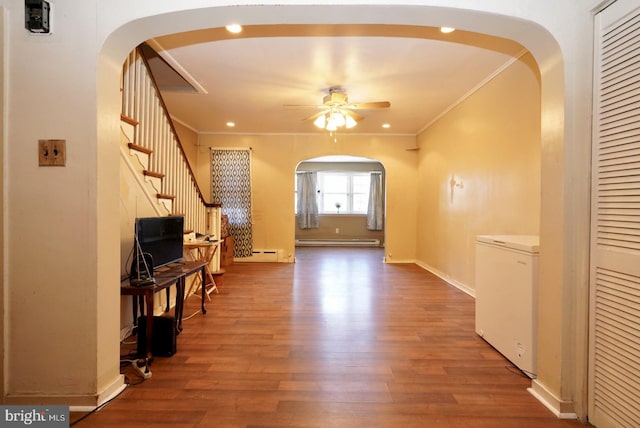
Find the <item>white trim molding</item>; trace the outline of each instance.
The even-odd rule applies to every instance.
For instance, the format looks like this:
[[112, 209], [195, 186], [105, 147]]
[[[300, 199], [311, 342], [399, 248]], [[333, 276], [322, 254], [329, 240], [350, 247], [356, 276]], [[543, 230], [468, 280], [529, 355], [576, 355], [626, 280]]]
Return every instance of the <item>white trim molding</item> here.
[[573, 402], [561, 400], [544, 385], [536, 379], [532, 380], [532, 386], [528, 390], [531, 394], [554, 414], [558, 419], [578, 419], [577, 415], [574, 411], [574, 404]]
[[445, 274], [434, 268], [420, 261], [416, 261], [415, 263], [422, 268], [426, 270], [435, 275], [449, 284], [462, 291], [475, 299], [475, 290], [449, 277]]

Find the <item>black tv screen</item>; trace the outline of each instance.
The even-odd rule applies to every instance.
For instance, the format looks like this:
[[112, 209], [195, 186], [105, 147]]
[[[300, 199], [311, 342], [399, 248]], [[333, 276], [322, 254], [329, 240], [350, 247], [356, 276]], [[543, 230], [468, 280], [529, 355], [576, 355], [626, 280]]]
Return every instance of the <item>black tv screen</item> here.
[[135, 231], [142, 252], [151, 255], [154, 269], [171, 263], [179, 261], [183, 258], [183, 246], [184, 218], [181, 216], [170, 216], [166, 217], [158, 217], [136, 218]]

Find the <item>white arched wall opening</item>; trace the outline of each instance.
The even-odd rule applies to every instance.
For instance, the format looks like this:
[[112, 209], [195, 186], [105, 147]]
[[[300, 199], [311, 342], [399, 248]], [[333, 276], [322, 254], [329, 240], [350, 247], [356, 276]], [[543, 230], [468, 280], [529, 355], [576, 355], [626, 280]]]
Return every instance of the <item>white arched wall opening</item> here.
[[[140, 42], [156, 36], [190, 30], [223, 26], [233, 19], [246, 25], [327, 23], [354, 24], [391, 24], [429, 26], [445, 25], [515, 40], [531, 51], [539, 65], [542, 81], [542, 171], [540, 284], [539, 302], [545, 309], [544, 317], [540, 317], [539, 331], [549, 333], [540, 337], [538, 358], [539, 376], [534, 389], [557, 410], [568, 412], [573, 402], [579, 415], [584, 415], [583, 404], [586, 363], [585, 307], [566, 303], [586, 300], [585, 294], [572, 284], [585, 283], [588, 273], [584, 268], [589, 255], [575, 248], [588, 248], [588, 185], [588, 153], [575, 142], [589, 134], [579, 134], [572, 124], [565, 125], [565, 115], [573, 122], [586, 112], [579, 107], [582, 95], [565, 88], [565, 64], [572, 64], [572, 74], [577, 74], [582, 58], [571, 57], [571, 51], [588, 30], [574, 28], [574, 36], [564, 29], [565, 21], [553, 16], [572, 16], [573, 6], [561, 4], [559, 8], [569, 8], [566, 15], [559, 11], [547, 15], [532, 1], [516, 1], [505, 4], [480, 5], [470, 0], [449, 1], [445, 9], [443, 1], [417, 1], [411, 6], [392, 6], [372, 1], [349, 5], [302, 6], [293, 1], [278, 1], [278, 5], [242, 6], [245, 2], [225, 2], [226, 6], [201, 8], [202, 1], [184, 1], [177, 7], [150, 1], [139, 2], [135, 7], [120, 1], [102, 5], [98, 21], [106, 40], [99, 57], [97, 91], [97, 183], [98, 231], [117, 227], [118, 196], [111, 190], [118, 181], [118, 158], [113, 140], [117, 139], [120, 109], [118, 84], [121, 64], [127, 53]], [[117, 297], [113, 291], [112, 280], [118, 269], [117, 237], [98, 232], [97, 298], [107, 306], [98, 312], [97, 331], [105, 333], [98, 342], [97, 355], [112, 355], [117, 343], [116, 326], [105, 323], [100, 311], [117, 311]], [[114, 362], [98, 358], [98, 372], [111, 371], [114, 377], [118, 368]], [[574, 18], [586, 28], [587, 13]], [[573, 102], [565, 107], [565, 95]], [[565, 44], [563, 53], [556, 37]], [[575, 271], [568, 266], [580, 266]], [[578, 74], [578, 80], [587, 78]], [[102, 381], [108, 381], [108, 372]]]

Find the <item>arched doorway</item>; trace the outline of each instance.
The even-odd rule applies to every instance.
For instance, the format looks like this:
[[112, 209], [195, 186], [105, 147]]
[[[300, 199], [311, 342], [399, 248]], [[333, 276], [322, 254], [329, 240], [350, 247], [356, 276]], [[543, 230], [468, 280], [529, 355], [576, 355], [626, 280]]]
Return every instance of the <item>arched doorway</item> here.
[[[548, 32], [534, 24], [509, 17], [510, 13], [518, 16], [518, 11], [486, 10], [478, 11], [441, 9], [425, 5], [424, 9], [417, 7], [395, 7], [392, 14], [387, 6], [378, 10], [368, 9], [365, 14], [362, 6], [346, 7], [341, 15], [342, 22], [359, 22], [365, 18], [388, 24], [400, 22], [422, 25], [440, 19], [459, 23], [458, 28], [469, 24], [477, 31], [500, 32], [506, 37], [516, 37], [535, 54], [542, 66], [543, 94], [542, 108], [544, 112], [542, 139], [545, 149], [542, 159], [544, 174], [548, 179], [543, 179], [542, 238], [551, 254], [543, 265], [542, 279], [545, 284], [544, 297], [551, 302], [562, 302], [565, 289], [571, 286], [564, 273], [570, 256], [565, 250], [565, 241], [581, 231], [564, 231], [562, 219], [566, 216], [564, 196], [555, 190], [563, 179], [564, 165], [557, 161], [564, 151], [563, 63], [556, 60], [560, 53], [557, 45]], [[118, 117], [117, 83], [119, 70], [111, 64], [117, 64], [135, 44], [156, 34], [159, 27], [171, 32], [215, 26], [223, 26], [228, 15], [222, 12], [224, 8], [215, 8], [181, 11], [173, 17], [174, 9], [169, 8], [149, 17], [130, 17], [104, 46], [98, 69], [98, 116], [113, 125]], [[555, 374], [563, 372], [563, 364], [557, 361], [557, 355], [566, 353], [562, 344], [573, 326], [572, 313], [566, 313], [560, 305], [551, 305], [547, 310], [553, 313], [547, 319], [556, 321], [557, 337], [548, 344], [541, 357], [545, 362], [553, 391], [562, 391], [560, 377]], [[247, 7], [238, 12], [250, 21], [261, 23], [282, 22], [283, 14], [287, 14], [290, 22], [306, 23], [310, 19], [303, 7], [267, 7], [259, 10]], [[98, 164], [98, 175], [113, 183], [117, 177], [117, 168], [112, 161]], [[315, 7], [313, 21], [334, 22], [335, 13], [332, 7]], [[114, 200], [106, 187], [98, 186], [98, 205], [108, 207]], [[107, 217], [115, 213], [108, 208], [98, 214], [97, 224], [111, 224]], [[106, 147], [114, 135], [108, 133], [98, 135], [98, 147]], [[113, 259], [106, 257], [99, 260], [98, 272], [116, 264]], [[109, 288], [109, 280], [98, 280], [98, 293]], [[110, 330], [99, 318], [98, 330]], [[108, 248], [99, 247], [97, 252], [108, 253]], [[513, 27], [518, 27], [518, 32], [510, 32]], [[505, 13], [501, 17], [490, 12]], [[502, 20], [504, 26], [497, 24]]]
[[[296, 168], [296, 220], [295, 231], [296, 247], [305, 246], [352, 246], [384, 247], [385, 168], [381, 162], [368, 158], [349, 156], [322, 156], [301, 161]], [[316, 221], [305, 221], [310, 217], [303, 215], [310, 212], [318, 213]], [[313, 200], [303, 199], [312, 205], [307, 207], [302, 200], [304, 194], [313, 194]], [[304, 189], [310, 182], [314, 189]], [[305, 175], [313, 180], [307, 182]]]

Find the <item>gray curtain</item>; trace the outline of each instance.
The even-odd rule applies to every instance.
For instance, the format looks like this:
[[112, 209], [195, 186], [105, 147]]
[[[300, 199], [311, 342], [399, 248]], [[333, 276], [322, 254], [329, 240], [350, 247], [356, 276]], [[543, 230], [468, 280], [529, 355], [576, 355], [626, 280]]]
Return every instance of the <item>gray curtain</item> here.
[[317, 187], [317, 174], [314, 172], [297, 172], [297, 190], [298, 194], [297, 207], [297, 212], [298, 224], [300, 229], [310, 229], [319, 227], [319, 219], [316, 193]]
[[370, 181], [370, 187], [367, 216], [367, 230], [383, 230], [383, 226], [384, 220], [383, 215], [384, 211], [383, 204], [383, 197], [382, 174], [381, 172], [371, 172]]
[[251, 195], [251, 151], [246, 149], [231, 149], [225, 150], [211, 149], [212, 181], [212, 202], [222, 204], [221, 212], [228, 216], [229, 233], [234, 239], [234, 257], [249, 257], [253, 255], [252, 236]]

